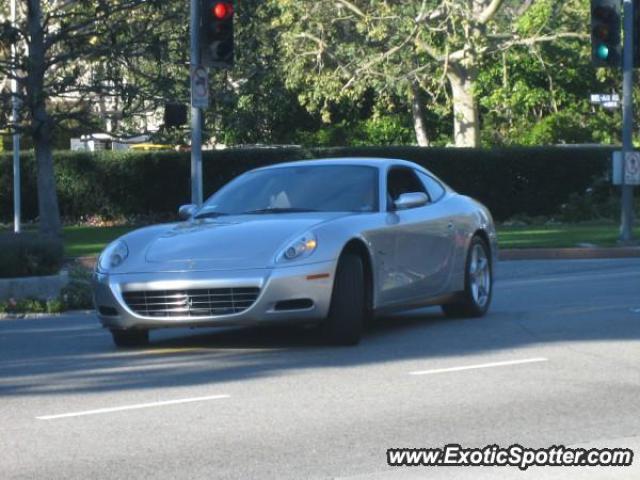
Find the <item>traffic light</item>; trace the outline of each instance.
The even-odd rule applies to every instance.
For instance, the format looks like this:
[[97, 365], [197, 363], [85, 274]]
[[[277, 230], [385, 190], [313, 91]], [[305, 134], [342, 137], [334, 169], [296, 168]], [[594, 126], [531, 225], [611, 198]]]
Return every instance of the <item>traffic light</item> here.
[[166, 103], [164, 111], [164, 124], [167, 128], [184, 126], [187, 122], [187, 105], [183, 104], [175, 103]]
[[597, 67], [620, 67], [621, 63], [621, 4], [620, 0], [591, 0], [591, 29], [592, 51], [592, 62]]
[[202, 0], [200, 16], [201, 21], [200, 30], [201, 35], [200, 42], [201, 64], [207, 67], [213, 67], [224, 68], [233, 66], [234, 60], [234, 32], [233, 28], [234, 4], [232, 0]]

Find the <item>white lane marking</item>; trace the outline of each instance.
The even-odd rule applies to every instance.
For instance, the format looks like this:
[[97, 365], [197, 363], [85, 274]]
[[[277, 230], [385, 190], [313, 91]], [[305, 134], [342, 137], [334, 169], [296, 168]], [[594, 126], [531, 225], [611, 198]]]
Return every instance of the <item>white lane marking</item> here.
[[472, 365], [455, 367], [437, 369], [417, 371], [409, 372], [410, 375], [424, 375], [444, 373], [477, 369], [498, 367], [532, 363], [545, 362], [549, 359], [542, 357], [537, 358], [533, 358], [518, 360], [506, 361]]
[[130, 405], [115, 407], [67, 413], [63, 414], [39, 416], [35, 419], [44, 420], [51, 420], [64, 418], [100, 414], [122, 411], [139, 409], [157, 407], [187, 403], [207, 401], [229, 398], [231, 395], [212, 395], [214, 396], [197, 397], [173, 400]]

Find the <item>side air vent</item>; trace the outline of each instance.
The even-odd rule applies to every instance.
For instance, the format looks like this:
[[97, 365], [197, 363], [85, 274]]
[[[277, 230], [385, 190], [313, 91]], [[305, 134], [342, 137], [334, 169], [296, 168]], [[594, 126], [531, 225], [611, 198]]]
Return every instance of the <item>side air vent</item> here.
[[296, 299], [292, 300], [288, 300], [277, 302], [275, 306], [275, 311], [298, 310], [305, 310], [313, 307], [313, 301], [310, 299]]

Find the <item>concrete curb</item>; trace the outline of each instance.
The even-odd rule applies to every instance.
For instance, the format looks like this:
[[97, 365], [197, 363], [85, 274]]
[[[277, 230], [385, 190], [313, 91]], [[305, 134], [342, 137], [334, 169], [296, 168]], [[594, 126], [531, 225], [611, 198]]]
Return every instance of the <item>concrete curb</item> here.
[[69, 282], [69, 276], [67, 270], [61, 270], [58, 274], [54, 275], [25, 277], [5, 278], [0, 278], [0, 300], [6, 300], [12, 298], [17, 300], [29, 298], [35, 298], [41, 300], [45, 300], [58, 297], [61, 291]]
[[521, 260], [559, 260], [582, 259], [597, 259], [636, 258], [640, 257], [640, 247], [611, 247], [609, 248], [548, 248], [509, 249], [499, 250], [498, 258], [502, 261]]

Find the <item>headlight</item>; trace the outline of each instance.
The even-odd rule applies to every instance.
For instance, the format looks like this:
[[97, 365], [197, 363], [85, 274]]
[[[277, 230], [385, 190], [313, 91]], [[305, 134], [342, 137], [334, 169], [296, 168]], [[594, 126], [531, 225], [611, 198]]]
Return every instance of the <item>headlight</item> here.
[[116, 240], [106, 247], [100, 256], [98, 263], [100, 270], [105, 271], [120, 266], [125, 261], [128, 256], [129, 252], [128, 248], [125, 242], [121, 240]]
[[275, 260], [279, 262], [284, 262], [307, 257], [313, 253], [317, 246], [317, 239], [312, 233], [308, 232], [286, 246], [281, 252]]

